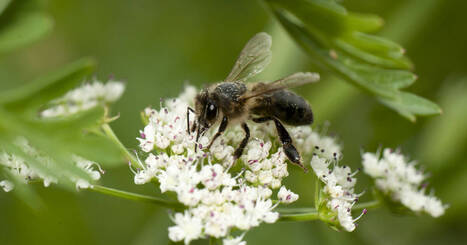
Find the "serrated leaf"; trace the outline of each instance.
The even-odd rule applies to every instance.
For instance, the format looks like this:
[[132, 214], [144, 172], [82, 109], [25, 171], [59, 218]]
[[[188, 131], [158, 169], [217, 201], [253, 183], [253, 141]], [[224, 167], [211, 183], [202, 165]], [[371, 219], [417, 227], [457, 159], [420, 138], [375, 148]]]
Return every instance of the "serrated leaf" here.
[[106, 167], [113, 167], [117, 164], [121, 164], [122, 160], [120, 152], [113, 142], [112, 142], [107, 138], [96, 135], [91, 132], [92, 128], [101, 124], [105, 113], [103, 107], [96, 107], [92, 109], [60, 120], [49, 120], [34, 122], [33, 127], [47, 134], [53, 134], [59, 140], [67, 144], [63, 146], [67, 151], [76, 153], [77, 155], [84, 156], [88, 159], [99, 163]]
[[[42, 161], [38, 159], [31, 156], [25, 152], [19, 147], [11, 143], [15, 140], [4, 141], [6, 140], [0, 139], [0, 149], [23, 159], [29, 167], [45, 175], [58, 180], [60, 186], [64, 186], [72, 189], [73, 185], [70, 179], [64, 176], [64, 172], [67, 172], [68, 174], [82, 177], [84, 179], [89, 179], [89, 176], [86, 175], [82, 169], [80, 169], [75, 166], [70, 167], [65, 165], [69, 163], [65, 163], [55, 162], [58, 160], [51, 157], [52, 161], [56, 164], [52, 165], [50, 161]], [[36, 145], [33, 143], [33, 147], [37, 149]], [[29, 136], [28, 140], [31, 138]]]
[[0, 54], [5, 53], [28, 44], [37, 40], [49, 32], [53, 26], [52, 18], [48, 15], [39, 11], [35, 8], [30, 6], [33, 1], [22, 0], [24, 1], [17, 1], [13, 2], [5, 9], [7, 3], [3, 6], [5, 11], [0, 18]]
[[[334, 10], [329, 8], [320, 8], [316, 0], [309, 1], [301, 0], [290, 1], [282, 0], [268, 0], [278, 6], [278, 9], [283, 9], [300, 20], [305, 28], [322, 43], [330, 48], [346, 52], [354, 59], [361, 60], [370, 64], [378, 65], [390, 68], [402, 68], [407, 69], [411, 68], [411, 64], [406, 58], [401, 55], [389, 55], [382, 50], [398, 50], [399, 53], [404, 50], [388, 40], [387, 41], [369, 34], [361, 35], [365, 32], [372, 32], [378, 30], [382, 24], [382, 20], [373, 15], [359, 14]], [[371, 52], [378, 46], [379, 52]], [[367, 47], [372, 48], [367, 51]]]
[[[58, 185], [72, 189], [75, 185], [75, 181], [81, 179], [92, 182], [89, 174], [77, 166], [73, 157], [78, 156], [99, 163], [105, 167], [112, 167], [122, 163], [122, 157], [118, 147], [109, 139], [100, 134], [98, 128], [102, 123], [105, 116], [105, 109], [101, 106], [66, 117], [49, 119], [45, 119], [38, 116], [40, 107], [55, 98], [62, 95], [83, 81], [94, 69], [94, 62], [90, 60], [82, 60], [52, 74], [22, 87], [2, 93], [0, 108], [0, 149], [21, 157], [26, 160], [27, 164], [47, 176], [51, 176], [58, 180]], [[32, 147], [46, 158], [37, 158], [34, 156], [30, 156], [11, 143], [19, 137], [24, 137]], [[26, 193], [27, 185], [23, 185]]]
[[[394, 58], [389, 57], [385, 54], [374, 52], [372, 53], [365, 49], [361, 49], [351, 44], [346, 41], [339, 39], [335, 40], [336, 49], [337, 48], [342, 51], [367, 63], [383, 67], [400, 69], [404, 69], [409, 68], [413, 65], [406, 59], [400, 57]], [[389, 49], [389, 47], [385, 46], [387, 47], [382, 47], [382, 49]], [[374, 46], [378, 44], [373, 43]], [[364, 45], [359, 44], [360, 47]]]
[[357, 62], [344, 55], [329, 50], [324, 47], [302, 27], [292, 22], [280, 13], [276, 12], [279, 21], [302, 48], [313, 58], [312, 61], [326, 69], [330, 70], [341, 77], [359, 87], [373, 94], [385, 97], [390, 97], [394, 96], [395, 91], [386, 89], [389, 88], [384, 84], [380, 84], [366, 80], [357, 72], [353, 68]]
[[89, 128], [100, 124], [105, 116], [105, 109], [99, 105], [95, 107], [85, 111], [80, 111], [76, 113], [69, 115], [65, 117], [43, 118], [38, 119], [31, 122], [31, 127], [37, 128], [43, 131], [52, 132], [59, 134], [67, 132], [67, 135], [82, 134], [82, 133], [75, 129], [84, 128]]
[[17, 176], [12, 174], [7, 171], [5, 171], [5, 175], [8, 180], [13, 182], [15, 186], [14, 189], [13, 194], [15, 195], [21, 200], [28, 206], [32, 209], [37, 210], [43, 207], [44, 206], [42, 200], [36, 192], [31, 188], [22, 180]]
[[[101, 124], [104, 117], [104, 110], [101, 106], [65, 118], [45, 119], [38, 117], [41, 106], [62, 95], [82, 82], [94, 71], [95, 63], [92, 59], [83, 59], [37, 80], [15, 89], [0, 92], [0, 151], [5, 151], [24, 159], [29, 166], [43, 174], [58, 179], [58, 186], [73, 188], [78, 179], [92, 181], [88, 173], [76, 165], [73, 156], [78, 156], [101, 163], [105, 166], [115, 166], [115, 163], [121, 163], [121, 157], [119, 149], [107, 138], [95, 133]], [[36, 40], [48, 32], [52, 26], [52, 21], [48, 15], [37, 11], [36, 0], [22, 0], [13, 2], [6, 8], [10, 1], [0, 1], [0, 13], [4, 11], [0, 19], [0, 54], [7, 52]], [[35, 192], [21, 178], [0, 167], [0, 173], [9, 180], [15, 182], [15, 188], [13, 192], [30, 206], [40, 205], [40, 200]], [[21, 137], [25, 138], [30, 145], [41, 154], [32, 156], [21, 147], [15, 145], [14, 141]]]
[[323, 40], [327, 37], [337, 37], [347, 32], [347, 27], [343, 21], [347, 14], [346, 9], [337, 4], [327, 1], [301, 2], [295, 1], [273, 0], [268, 0], [268, 2], [290, 11], [295, 16], [303, 22], [308, 24], [308, 28], [312, 29], [318, 36], [322, 36]]
[[[77, 167], [71, 159], [73, 152], [66, 149], [67, 142], [59, 139], [56, 134], [51, 134], [32, 127], [28, 127], [28, 124], [16, 118], [9, 113], [2, 112], [0, 115], [2, 118], [1, 122], [8, 130], [7, 134], [2, 135], [0, 139], [2, 145], [2, 149], [8, 152], [18, 155], [26, 160], [31, 165], [48, 175], [53, 176], [60, 180], [60, 184], [64, 184], [71, 183], [68, 178], [63, 178], [61, 173], [66, 172], [70, 176], [75, 176], [83, 179], [90, 180], [90, 177], [81, 169]], [[23, 152], [20, 148], [15, 146], [13, 143], [18, 137], [22, 137], [26, 138], [33, 148], [49, 157], [55, 164], [53, 165], [47, 164], [36, 159]]]
[[402, 115], [412, 121], [416, 121], [416, 115], [424, 116], [440, 114], [442, 111], [440, 107], [436, 104], [428, 100], [414, 94], [409, 93], [405, 92], [401, 92], [394, 98], [390, 99], [384, 98], [380, 98], [381, 102], [385, 104], [394, 109]]
[[371, 66], [348, 62], [347, 65], [352, 68], [353, 71], [358, 74], [361, 78], [369, 83], [373, 83], [378, 84], [388, 89], [392, 89], [394, 90], [407, 87], [414, 83], [417, 80], [417, 76], [410, 72], [405, 70], [390, 70]]
[[350, 29], [362, 32], [373, 32], [377, 31], [382, 27], [384, 22], [379, 16], [371, 14], [352, 13], [348, 15], [347, 15], [346, 19], [347, 29]]
[[423, 115], [423, 116], [439, 114], [442, 113], [442, 109], [436, 104], [424, 98], [414, 94], [406, 92], [401, 92], [396, 100], [399, 104], [404, 106], [409, 111], [417, 115]]
[[418, 78], [408, 70], [412, 68], [411, 62], [404, 55], [404, 50], [400, 45], [384, 38], [364, 33], [375, 31], [381, 27], [382, 21], [377, 16], [352, 13], [334, 6], [336, 2], [326, 1], [331, 4], [323, 4], [323, 1], [311, 0], [267, 0], [278, 20], [296, 41], [312, 58], [314, 62], [367, 92], [377, 97], [379, 101], [410, 120], [414, 121], [417, 115], [423, 116], [438, 114], [442, 111], [436, 104], [413, 94], [402, 92], [398, 90], [409, 86]]
[[[66, 162], [70, 163], [69, 159], [71, 155], [75, 154], [96, 162], [98, 162], [107, 167], [112, 167], [121, 162], [121, 155], [115, 144], [108, 139], [89, 132], [92, 128], [98, 126], [102, 121], [104, 114], [104, 109], [97, 106], [96, 108], [86, 111], [66, 120], [50, 121], [39, 121], [35, 120], [31, 121], [26, 121], [21, 118], [16, 118], [4, 113], [0, 113], [2, 120], [0, 120], [0, 127], [7, 128], [8, 134], [16, 136], [25, 136], [40, 150], [46, 153], [59, 162]], [[73, 172], [74, 166], [68, 170]], [[10, 142], [15, 137], [10, 137]]]
[[405, 50], [398, 44], [394, 42], [384, 38], [373, 35], [371, 35], [361, 32], [354, 32], [351, 38], [347, 39], [347, 42], [356, 47], [364, 50], [368, 52], [374, 53], [389, 58], [398, 59], [404, 57]]

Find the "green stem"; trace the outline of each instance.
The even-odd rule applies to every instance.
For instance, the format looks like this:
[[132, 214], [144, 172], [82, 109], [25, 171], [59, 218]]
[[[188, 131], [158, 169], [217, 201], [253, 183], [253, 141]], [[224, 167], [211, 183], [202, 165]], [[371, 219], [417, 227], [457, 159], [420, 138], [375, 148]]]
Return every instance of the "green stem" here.
[[295, 214], [280, 214], [279, 221], [305, 221], [318, 220], [319, 218], [319, 214], [315, 209], [314, 211], [305, 213]]
[[381, 207], [382, 203], [378, 200], [373, 200], [368, 202], [357, 204], [353, 207], [353, 211], [354, 210], [373, 209]]
[[[312, 208], [289, 208], [291, 209], [287, 209], [279, 210], [280, 214], [279, 221], [307, 221], [316, 220], [320, 219], [319, 214], [319, 213], [316, 209]], [[374, 200], [368, 202], [362, 203], [354, 206], [352, 209], [353, 210], [374, 209], [379, 207], [383, 204], [378, 200]]]
[[127, 160], [136, 168], [140, 168], [139, 162], [135, 156], [130, 152], [128, 150], [121, 142], [115, 134], [109, 125], [108, 123], [102, 125], [102, 128], [106, 136], [114, 142], [120, 149], [124, 155]]
[[314, 212], [318, 209], [310, 207], [297, 207], [295, 208], [278, 208], [274, 210], [278, 212], [282, 215], [283, 214], [299, 214], [303, 213]]
[[314, 200], [315, 208], [318, 209], [320, 200], [319, 201], [320, 197], [320, 190], [321, 190], [320, 186], [320, 182], [319, 178], [315, 175], [314, 174], [315, 179], [315, 183]]
[[177, 202], [167, 200], [160, 198], [134, 193], [129, 192], [116, 189], [98, 185], [93, 185], [92, 187], [87, 190], [89, 190], [100, 193], [117, 197], [125, 199], [143, 202], [146, 202], [154, 204], [168, 208], [179, 210], [184, 208], [183, 205]]

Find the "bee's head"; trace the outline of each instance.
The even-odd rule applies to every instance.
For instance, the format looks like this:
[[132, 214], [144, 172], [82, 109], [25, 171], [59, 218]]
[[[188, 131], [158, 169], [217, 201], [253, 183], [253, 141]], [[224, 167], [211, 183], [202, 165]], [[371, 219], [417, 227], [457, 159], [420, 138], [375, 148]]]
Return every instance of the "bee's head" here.
[[197, 96], [195, 102], [195, 109], [197, 117], [198, 132], [201, 134], [211, 127], [217, 121], [219, 114], [219, 109], [216, 100], [211, 96], [207, 89], [202, 90]]

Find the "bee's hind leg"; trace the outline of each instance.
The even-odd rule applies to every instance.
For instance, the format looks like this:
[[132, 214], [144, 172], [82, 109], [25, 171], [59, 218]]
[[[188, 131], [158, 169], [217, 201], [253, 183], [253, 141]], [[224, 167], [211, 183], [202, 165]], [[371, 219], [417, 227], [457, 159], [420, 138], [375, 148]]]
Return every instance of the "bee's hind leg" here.
[[255, 122], [259, 123], [263, 123], [269, 121], [274, 121], [279, 138], [282, 144], [282, 146], [287, 157], [290, 161], [300, 166], [306, 172], [308, 171], [306, 167], [301, 163], [301, 158], [299, 153], [293, 144], [292, 138], [290, 136], [288, 132], [281, 122], [276, 118], [274, 117], [263, 117], [261, 118], [257, 118], [251, 119]]
[[243, 151], [247, 144], [250, 137], [250, 131], [247, 124], [246, 123], [242, 123], [242, 127], [245, 133], [245, 136], [237, 149], [235, 150], [234, 155], [234, 163], [236, 159], [240, 158], [243, 152]]

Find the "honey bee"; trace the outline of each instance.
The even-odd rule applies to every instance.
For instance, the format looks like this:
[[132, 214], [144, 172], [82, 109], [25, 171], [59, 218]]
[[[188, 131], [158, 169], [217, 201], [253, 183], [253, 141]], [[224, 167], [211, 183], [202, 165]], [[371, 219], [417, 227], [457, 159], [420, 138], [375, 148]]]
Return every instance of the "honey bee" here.
[[[309, 103], [302, 97], [287, 89], [318, 81], [320, 75], [316, 73], [296, 73], [272, 82], [264, 82], [246, 83], [246, 80], [261, 72], [269, 64], [271, 57], [271, 37], [265, 33], [258, 33], [247, 43], [241, 52], [231, 72], [224, 81], [212, 85], [200, 91], [195, 98], [195, 109], [187, 107], [187, 130], [189, 134], [196, 132], [196, 143], [203, 133], [215, 124], [220, 121], [218, 129], [207, 148], [209, 149], [215, 140], [225, 131], [228, 126], [240, 123], [245, 133], [244, 137], [234, 154], [235, 161], [241, 156], [250, 138], [250, 131], [246, 121], [250, 120], [256, 123], [261, 123], [273, 121], [284, 151], [290, 162], [297, 164], [306, 171], [306, 167], [302, 164], [300, 155], [293, 143], [292, 139], [283, 124], [295, 126], [304, 125], [309, 125], [313, 123], [313, 114]], [[190, 129], [190, 112], [196, 113], [196, 119]]]

